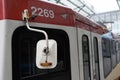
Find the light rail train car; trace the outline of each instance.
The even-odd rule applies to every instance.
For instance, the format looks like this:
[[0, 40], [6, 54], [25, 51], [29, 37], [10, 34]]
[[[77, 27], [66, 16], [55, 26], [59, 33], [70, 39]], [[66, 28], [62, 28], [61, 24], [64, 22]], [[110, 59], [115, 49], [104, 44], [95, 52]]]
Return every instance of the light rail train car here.
[[102, 47], [103, 61], [104, 76], [106, 79], [107, 80], [119, 80], [120, 78], [119, 79], [120, 73], [120, 62], [119, 64], [120, 60], [119, 62], [120, 56], [120, 51], [119, 53], [120, 49], [120, 42], [116, 40], [111, 39], [103, 37], [102, 38]]
[[[108, 32], [108, 31], [101, 26], [95, 23], [74, 11], [68, 8], [45, 2], [38, 0], [0, 0], [0, 35], [1, 33], [0, 40], [0, 80], [109, 80], [109, 78], [107, 78], [112, 70], [114, 68], [115, 68], [118, 62], [120, 57], [117, 58], [115, 54], [119, 55], [119, 50], [117, 54], [114, 48], [113, 53], [110, 53], [114, 55], [112, 56], [107, 53], [106, 52], [106, 48], [108, 49], [109, 48], [108, 52], [110, 52], [111, 49], [108, 47], [105, 47], [107, 42], [106, 43], [102, 43], [105, 39], [102, 40], [101, 34], [102, 35]], [[111, 40], [108, 45], [113, 44]], [[104, 70], [108, 70], [105, 73]], [[118, 41], [118, 45], [120, 45], [119, 43]], [[108, 63], [108, 65], [105, 64]]]

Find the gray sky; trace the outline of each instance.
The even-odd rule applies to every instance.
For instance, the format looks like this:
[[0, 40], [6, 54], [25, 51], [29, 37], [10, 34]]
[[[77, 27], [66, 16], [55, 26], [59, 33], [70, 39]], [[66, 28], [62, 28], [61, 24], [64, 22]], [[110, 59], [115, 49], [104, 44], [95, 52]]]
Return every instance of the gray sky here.
[[93, 5], [96, 12], [97, 13], [105, 12], [112, 11], [120, 9], [119, 8], [117, 4], [116, 0], [84, 0], [86, 1]]
[[[117, 4], [116, 0], [82, 0], [80, 1], [84, 1], [91, 4], [91, 6], [92, 4], [94, 8], [96, 13], [99, 13], [111, 11], [118, 10], [119, 8]], [[66, 4], [69, 5], [67, 2], [67, 0], [62, 0], [60, 1]], [[78, 2], [78, 0], [72, 0], [70, 1]], [[49, 0], [52, 2], [54, 2], [54, 0]], [[42, 0], [45, 1], [49, 1], [47, 0]]]

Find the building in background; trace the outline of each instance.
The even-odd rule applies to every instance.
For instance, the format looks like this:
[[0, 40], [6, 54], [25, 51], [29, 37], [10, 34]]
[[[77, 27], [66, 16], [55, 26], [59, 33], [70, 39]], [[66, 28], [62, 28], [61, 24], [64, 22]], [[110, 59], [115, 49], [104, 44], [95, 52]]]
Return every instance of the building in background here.
[[94, 14], [91, 18], [92, 20], [98, 23], [103, 23], [105, 25], [107, 25], [105, 26], [109, 29], [108, 30], [113, 32], [114, 34], [119, 35], [120, 35], [120, 10], [115, 11], [107, 12], [96, 14]]

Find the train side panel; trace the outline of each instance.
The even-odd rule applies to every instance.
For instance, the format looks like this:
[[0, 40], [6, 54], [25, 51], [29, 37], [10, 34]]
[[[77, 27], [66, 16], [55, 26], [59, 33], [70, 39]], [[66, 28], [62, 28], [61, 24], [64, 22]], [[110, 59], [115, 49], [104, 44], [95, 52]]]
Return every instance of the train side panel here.
[[[0, 52], [1, 56], [0, 57], [1, 60], [0, 61], [1, 64], [0, 69], [1, 70], [0, 73], [0, 80], [12, 80], [12, 73], [11, 75], [12, 71], [12, 66], [11, 57], [12, 59], [11, 50], [11, 44], [10, 37], [7, 35], [11, 34], [11, 31], [9, 31], [13, 29], [12, 28], [8, 30], [7, 31], [7, 26], [8, 26], [6, 21], [5, 20], [1, 20], [0, 23], [1, 27], [0, 25], [0, 31], [1, 35], [0, 42], [1, 45], [0, 46], [1, 51]], [[12, 24], [11, 25], [12, 27]]]
[[[87, 79], [95, 80], [93, 79], [100, 80], [104, 80], [103, 67], [104, 66], [99, 64], [103, 64], [102, 59], [102, 53], [101, 49], [102, 51], [101, 40], [101, 35], [95, 32], [99, 31], [96, 29], [98, 28], [94, 28], [92, 27], [94, 26], [92, 26], [88, 24], [84, 23], [80, 21], [75, 22], [77, 23], [78, 40], [79, 56], [79, 63], [80, 67], [79, 65], [80, 71], [80, 80], [89, 80]], [[89, 28], [93, 28], [91, 29]]]

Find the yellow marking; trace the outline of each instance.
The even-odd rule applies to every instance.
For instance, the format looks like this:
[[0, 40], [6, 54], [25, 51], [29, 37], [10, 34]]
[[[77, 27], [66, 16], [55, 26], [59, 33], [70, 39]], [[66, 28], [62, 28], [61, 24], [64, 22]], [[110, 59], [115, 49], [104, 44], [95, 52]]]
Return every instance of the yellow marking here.
[[46, 67], [52, 66], [52, 63], [50, 62], [46, 62], [44, 63], [40, 63], [41, 66]]

